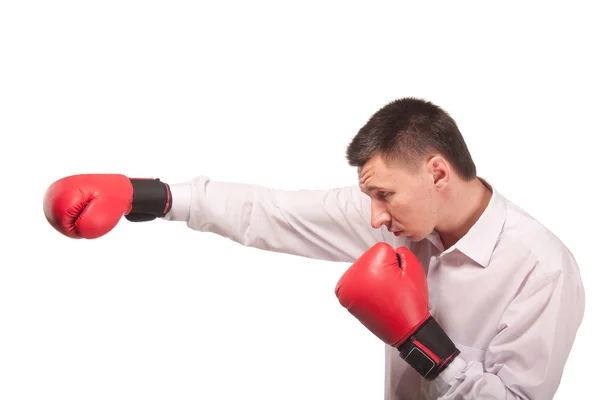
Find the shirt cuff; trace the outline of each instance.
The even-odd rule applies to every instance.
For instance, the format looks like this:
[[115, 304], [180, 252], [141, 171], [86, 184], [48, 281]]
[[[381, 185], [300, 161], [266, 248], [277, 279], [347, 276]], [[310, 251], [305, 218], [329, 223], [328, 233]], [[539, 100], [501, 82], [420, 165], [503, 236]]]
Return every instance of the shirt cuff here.
[[192, 186], [191, 181], [187, 183], [182, 183], [169, 185], [171, 191], [172, 201], [172, 205], [171, 210], [162, 219], [173, 221], [188, 221], [190, 216], [190, 211], [192, 191]]
[[467, 362], [458, 355], [447, 367], [446, 369], [439, 374], [437, 378], [432, 381], [436, 386], [440, 394], [448, 390], [455, 379], [460, 373], [464, 371], [467, 366]]

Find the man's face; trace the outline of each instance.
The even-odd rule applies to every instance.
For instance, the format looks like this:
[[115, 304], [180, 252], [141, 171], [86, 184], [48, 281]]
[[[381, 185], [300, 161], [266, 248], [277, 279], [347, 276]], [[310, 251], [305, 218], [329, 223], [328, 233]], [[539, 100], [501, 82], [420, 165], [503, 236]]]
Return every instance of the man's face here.
[[373, 156], [359, 171], [359, 183], [361, 190], [371, 198], [371, 224], [376, 230], [385, 225], [388, 230], [398, 236], [405, 236], [414, 241], [421, 241], [434, 230], [437, 222], [440, 202], [437, 193], [433, 176], [428, 171], [427, 165], [423, 162], [416, 172], [408, 171], [405, 167], [394, 165], [387, 165], [380, 156]]

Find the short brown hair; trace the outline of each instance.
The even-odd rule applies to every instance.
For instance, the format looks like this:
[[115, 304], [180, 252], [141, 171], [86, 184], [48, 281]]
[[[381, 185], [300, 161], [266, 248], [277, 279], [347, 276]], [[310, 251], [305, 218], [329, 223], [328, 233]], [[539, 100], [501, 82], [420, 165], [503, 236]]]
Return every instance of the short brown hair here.
[[396, 100], [389, 103], [376, 112], [360, 130], [347, 147], [346, 156], [350, 166], [361, 167], [371, 158], [378, 154], [382, 156], [386, 162], [399, 162], [410, 168], [414, 168], [422, 158], [433, 152], [440, 153], [466, 181], [476, 177], [476, 167], [462, 135], [452, 117], [442, 109], [428, 101], [411, 97]]

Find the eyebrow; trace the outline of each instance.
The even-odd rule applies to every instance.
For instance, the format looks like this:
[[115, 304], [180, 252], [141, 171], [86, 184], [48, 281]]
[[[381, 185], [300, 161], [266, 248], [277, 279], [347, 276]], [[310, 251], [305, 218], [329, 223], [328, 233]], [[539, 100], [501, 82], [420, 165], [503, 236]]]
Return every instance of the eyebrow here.
[[367, 191], [370, 191], [368, 192], [375, 190], [383, 190], [383, 191], [387, 190], [379, 186], [373, 185], [369, 185], [367, 186], [366, 187]]

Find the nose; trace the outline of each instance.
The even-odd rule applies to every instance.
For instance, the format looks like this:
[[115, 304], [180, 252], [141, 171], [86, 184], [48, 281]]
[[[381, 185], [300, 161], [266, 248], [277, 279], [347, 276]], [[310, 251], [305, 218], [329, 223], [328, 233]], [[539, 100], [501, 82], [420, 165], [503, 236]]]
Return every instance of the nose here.
[[371, 224], [374, 229], [379, 229], [384, 225], [388, 225], [391, 221], [391, 216], [384, 206], [377, 201], [372, 199], [371, 204]]

